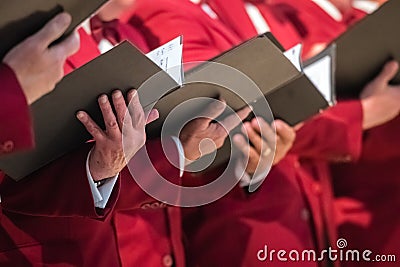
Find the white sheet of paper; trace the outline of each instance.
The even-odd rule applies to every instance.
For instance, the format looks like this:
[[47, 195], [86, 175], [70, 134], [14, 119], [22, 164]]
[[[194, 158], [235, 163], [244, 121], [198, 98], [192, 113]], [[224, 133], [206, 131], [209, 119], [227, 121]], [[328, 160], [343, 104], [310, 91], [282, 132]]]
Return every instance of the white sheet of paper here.
[[182, 64], [183, 48], [182, 36], [180, 36], [152, 51], [145, 55], [150, 59], [162, 69], [168, 73], [179, 85], [182, 85], [183, 79], [183, 68]]
[[331, 76], [331, 72], [332, 72], [331, 68], [332, 60], [330, 56], [326, 56], [304, 68], [304, 72], [310, 80], [316, 87], [321, 93], [327, 101], [331, 104], [333, 103], [334, 99], [332, 99]]
[[302, 71], [301, 62], [301, 58], [302, 44], [297, 44], [297, 45], [290, 49], [285, 52], [284, 53], [284, 54], [288, 60], [292, 62], [292, 63], [300, 72]]

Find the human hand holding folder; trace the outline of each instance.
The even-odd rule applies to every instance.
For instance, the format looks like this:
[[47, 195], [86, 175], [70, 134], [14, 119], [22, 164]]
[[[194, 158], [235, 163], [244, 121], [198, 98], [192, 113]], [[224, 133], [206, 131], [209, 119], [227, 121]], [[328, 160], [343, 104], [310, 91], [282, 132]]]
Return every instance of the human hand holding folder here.
[[383, 124], [397, 117], [400, 113], [400, 85], [390, 85], [390, 81], [395, 77], [399, 69], [399, 64], [395, 61], [387, 62], [380, 74], [365, 87], [361, 94], [363, 111], [363, 129], [366, 130]]
[[49, 47], [53, 42], [63, 35], [71, 23], [72, 17], [66, 13], [61, 13], [48, 22], [40, 31], [28, 38], [20, 44], [13, 48], [5, 57], [3, 62], [13, 69], [15, 73], [27, 99], [28, 104], [32, 104], [42, 96], [52, 91], [56, 84], [64, 77], [63, 69], [66, 59], [71, 55], [78, 51], [79, 47], [79, 35], [76, 33], [56, 45]]
[[[140, 103], [138, 95], [136, 90], [133, 90], [128, 93], [127, 100], [130, 106], [127, 106], [123, 97], [121, 91], [115, 91], [112, 96], [114, 106], [116, 113], [115, 115], [113, 111], [107, 95], [103, 95], [99, 97], [98, 101], [103, 117], [106, 130], [102, 130], [92, 118], [85, 111], [78, 111], [77, 117], [94, 139], [95, 144], [90, 154], [89, 163], [89, 169], [94, 180], [97, 181], [116, 176], [126, 165], [133, 157], [140, 148], [144, 145], [146, 140], [145, 125], [152, 122], [158, 118], [158, 112], [153, 110], [146, 116]], [[123, 138], [128, 141], [123, 144]]]
[[[234, 137], [234, 144], [248, 160], [245, 165], [246, 167], [245, 172], [251, 175], [265, 172], [265, 169], [269, 167], [270, 162], [274, 165], [278, 164], [286, 155], [291, 148], [295, 140], [296, 134], [294, 129], [281, 120], [276, 120], [273, 122], [276, 132], [272, 128], [264, 119], [257, 117], [248, 122], [245, 122], [242, 128], [243, 135], [237, 134]], [[242, 135], [248, 136], [249, 140], [253, 146], [248, 143]]]
[[216, 100], [207, 106], [202, 114], [196, 119], [185, 125], [180, 134], [180, 138], [185, 154], [185, 165], [189, 165], [193, 161], [198, 159], [205, 155], [207, 155], [222, 147], [230, 132], [239, 125], [242, 121], [248, 117], [251, 111], [251, 107], [246, 107], [228, 116], [220, 121], [214, 122], [226, 109], [226, 102]]

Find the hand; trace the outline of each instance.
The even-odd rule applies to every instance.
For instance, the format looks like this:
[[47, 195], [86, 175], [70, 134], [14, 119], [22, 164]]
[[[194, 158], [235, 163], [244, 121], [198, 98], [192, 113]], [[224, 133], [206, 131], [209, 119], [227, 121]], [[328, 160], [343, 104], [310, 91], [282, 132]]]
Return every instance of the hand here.
[[[158, 111], [152, 110], [149, 115], [146, 123], [145, 115], [136, 90], [133, 90], [128, 93], [127, 101], [131, 104], [127, 107], [124, 97], [120, 91], [115, 91], [112, 96], [114, 108], [116, 112], [116, 117], [107, 96], [105, 95], [100, 96], [98, 101], [106, 127], [106, 131], [103, 131], [90, 117], [86, 112], [82, 111], [78, 112], [77, 117], [93, 137], [96, 142], [89, 159], [89, 167], [92, 177], [96, 181], [116, 176], [126, 165], [141, 147], [145, 144], [146, 138], [145, 129], [145, 125], [153, 121], [158, 118]], [[123, 145], [123, 137], [126, 141]]]
[[97, 14], [101, 20], [106, 22], [109, 21], [120, 18], [123, 13], [129, 8], [130, 8], [135, 0], [111, 0], [107, 2], [98, 10]]
[[205, 155], [212, 153], [223, 145], [230, 131], [237, 127], [251, 112], [251, 107], [246, 107], [235, 113], [227, 117], [220, 122], [211, 122], [224, 112], [227, 104], [223, 101], [215, 101], [210, 104], [200, 118], [194, 120], [185, 125], [180, 134], [180, 140], [183, 146], [187, 165], [192, 161], [196, 160]]
[[48, 22], [41, 30], [12, 49], [5, 57], [3, 61], [6, 64], [14, 71], [18, 80], [27, 99], [28, 104], [31, 104], [44, 95], [52, 91], [57, 83], [63, 78], [64, 74], [63, 69], [66, 59], [71, 55], [75, 53], [79, 50], [79, 36], [76, 32], [59, 44], [49, 47], [54, 41], [61, 37], [71, 23], [71, 16], [66, 13], [61, 13]]
[[[274, 122], [276, 130], [276, 136], [271, 127], [264, 119], [258, 117], [249, 122], [244, 123], [242, 131], [245, 136], [247, 135], [254, 147], [251, 147], [249, 143], [245, 139], [243, 135], [238, 134], [234, 136], [234, 143], [242, 153], [248, 160], [247, 164], [245, 164], [247, 173], [252, 175], [256, 173], [264, 172], [271, 161], [274, 166], [283, 159], [291, 148], [295, 139], [295, 130], [282, 121], [278, 120]], [[272, 153], [274, 144], [275, 144], [275, 155]]]
[[366, 130], [383, 124], [397, 117], [400, 113], [400, 86], [393, 86], [388, 83], [394, 78], [399, 69], [399, 64], [393, 60], [385, 65], [381, 73], [371, 82], [366, 86], [361, 94], [363, 111], [363, 129]]

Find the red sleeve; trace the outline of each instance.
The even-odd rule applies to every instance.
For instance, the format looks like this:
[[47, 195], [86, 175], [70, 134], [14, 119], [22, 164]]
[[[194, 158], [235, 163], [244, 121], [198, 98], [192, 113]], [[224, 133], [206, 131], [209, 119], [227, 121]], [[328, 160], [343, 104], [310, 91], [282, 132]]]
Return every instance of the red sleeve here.
[[87, 157], [92, 145], [86, 144], [82, 148], [59, 159], [26, 178], [17, 182], [6, 176], [0, 185], [1, 205], [3, 209], [8, 211], [27, 215], [57, 217], [68, 217], [81, 216], [102, 219], [112, 210], [118, 196], [120, 184], [119, 179], [115, 186], [112, 194], [105, 209], [96, 209], [95, 206], [86, 171], [86, 163]]
[[138, 28], [143, 34], [151, 50], [152, 50], [169, 41], [183, 34], [184, 43], [183, 52], [183, 58], [184, 62], [207, 60], [216, 56], [225, 50], [229, 49], [232, 45], [230, 44], [223, 50], [218, 49], [213, 42], [213, 39], [209, 37], [209, 30], [204, 23], [199, 23], [199, 13], [194, 11], [202, 11], [196, 6], [192, 6], [192, 3], [185, 4], [181, 1], [159, 1], [156, 6], [149, 0], [139, 1], [135, 2], [134, 11], [134, 15], [129, 22], [132, 26]]
[[31, 123], [30, 111], [25, 96], [17, 79], [17, 78], [11, 68], [4, 64], [0, 64], [0, 81], [1, 83], [0, 96], [2, 103], [0, 106], [0, 121], [1, 125], [0, 132], [0, 155], [12, 152], [18, 150], [34, 148], [34, 138]]
[[345, 161], [356, 160], [360, 157], [362, 145], [362, 137], [363, 133], [362, 126], [362, 122], [363, 118], [361, 102], [355, 100], [342, 102], [306, 122], [302, 128], [298, 130], [296, 140], [291, 152], [305, 158], [313, 158], [334, 161]]
[[[142, 148], [129, 163], [129, 169], [125, 168], [120, 175], [121, 183], [121, 190], [117, 205], [117, 210], [155, 207], [165, 207], [165, 205], [159, 205], [163, 200], [155, 199], [144, 191], [143, 188], [147, 190], [155, 193], [161, 198], [170, 192], [160, 185], [160, 179], [164, 179], [171, 183], [177, 185], [181, 184], [179, 165], [179, 152], [176, 144], [172, 139], [168, 138], [163, 144], [159, 140], [151, 140], [146, 143], [146, 148]], [[176, 195], [176, 201], [179, 202], [179, 195]]]

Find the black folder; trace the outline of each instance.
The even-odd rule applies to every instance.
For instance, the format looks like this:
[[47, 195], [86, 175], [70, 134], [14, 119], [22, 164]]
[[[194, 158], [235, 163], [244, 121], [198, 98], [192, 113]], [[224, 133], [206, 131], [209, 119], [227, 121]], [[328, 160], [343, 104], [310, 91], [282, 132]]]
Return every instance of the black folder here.
[[[201, 96], [215, 98], [222, 96], [230, 107], [237, 111], [248, 103], [253, 105], [257, 114], [268, 114], [262, 105], [257, 105], [263, 100], [255, 98], [260, 96], [248, 90], [246, 86], [252, 80], [260, 89], [268, 101], [275, 116], [285, 120], [293, 125], [308, 118], [330, 105], [303, 73], [297, 70], [268, 36], [260, 36], [244, 43], [222, 54], [210, 61], [230, 66], [243, 73], [251, 79], [244, 82], [234, 76], [225, 76], [211, 64], [206, 62], [186, 72], [186, 84], [182, 88], [166, 73], [128, 42], [123, 43], [66, 76], [57, 86], [55, 90], [32, 105], [32, 110], [36, 140], [36, 148], [31, 151], [5, 157], [0, 160], [0, 169], [16, 180], [20, 179], [76, 148], [88, 140], [90, 136], [75, 117], [76, 110], [84, 109], [101, 125], [102, 117], [97, 104], [97, 96], [103, 93], [109, 93], [116, 88], [126, 92], [131, 88], [138, 88], [141, 103], [147, 110], [154, 105], [160, 112], [160, 119], [149, 125], [147, 131], [151, 137], [160, 137], [162, 124], [171, 110], [188, 99]], [[204, 105], [191, 105], [190, 109], [173, 118], [177, 124], [188, 115], [194, 115], [204, 108]], [[234, 85], [229, 89], [204, 83], [189, 83], [196, 80], [220, 82], [223, 77]], [[229, 157], [229, 153], [222, 153], [220, 160]], [[246, 97], [241, 99], [236, 93]], [[154, 75], [158, 76], [150, 80]]]
[[[160, 111], [160, 118], [148, 126], [148, 135], [152, 137], [159, 136], [162, 128], [164, 134], [176, 135], [178, 130], [182, 128], [182, 122], [188, 121], [202, 111], [205, 105], [203, 101], [192, 102], [191, 99], [200, 97], [213, 98], [222, 97], [232, 109], [237, 111], [248, 104], [252, 105], [255, 114], [270, 122], [274, 119], [280, 118], [293, 126], [317, 114], [322, 110], [333, 104], [327, 101], [304, 73], [298, 70], [284, 55], [282, 47], [271, 33], [267, 33], [254, 38], [196, 67], [185, 73], [185, 85], [180, 89], [172, 92], [159, 100], [155, 106]], [[201, 160], [193, 163], [189, 168], [200, 169], [208, 162], [212, 162], [209, 168], [217, 167], [229, 160], [230, 155], [234, 155], [238, 151], [231, 151], [231, 144], [228, 138], [223, 147], [219, 149], [217, 153], [206, 156]], [[225, 71], [219, 64], [233, 68], [250, 78], [251, 82], [235, 71]], [[254, 93], [251, 81], [262, 91], [263, 99], [258, 98], [259, 94]], [[171, 116], [170, 111], [187, 100], [188, 104], [183, 106]], [[266, 99], [272, 112], [273, 118], [266, 108], [264, 99]], [[215, 86], [222, 81], [229, 87]], [[230, 114], [225, 112], [219, 119]], [[232, 133], [239, 132], [236, 128]]]
[[23, 0], [0, 0], [0, 7], [1, 12], [0, 21], [0, 60], [4, 57], [10, 49], [39, 30], [52, 18], [57, 14], [63, 11], [67, 12], [72, 15], [72, 20], [71, 24], [61, 39], [69, 34], [82, 22], [93, 13], [108, 0]]
[[[263, 109], [262, 99], [258, 99], [259, 95], [251, 91], [247, 87], [255, 88], [234, 71], [224, 71], [220, 64], [233, 68], [246, 76], [259, 88], [269, 104], [275, 119], [280, 118], [292, 126], [316, 114], [330, 105], [308, 78], [293, 65], [284, 55], [280, 46], [276, 45], [277, 40], [269, 34], [256, 37], [196, 67], [185, 73], [185, 85], [179, 90], [175, 91], [159, 100], [155, 106], [160, 112], [160, 119], [149, 125], [149, 134], [157, 134], [168, 114], [179, 104], [196, 97], [214, 97], [221, 96], [233, 110], [238, 110], [251, 103], [257, 114], [269, 114]], [[200, 102], [198, 107], [195, 103], [191, 103], [181, 114], [174, 114], [174, 118], [177, 122], [186, 120], [196, 114], [204, 108]], [[230, 85], [228, 89], [221, 86], [214, 86], [224, 80], [226, 84]]]
[[[174, 89], [179, 86], [171, 77], [144, 55], [135, 47], [128, 42], [124, 42], [108, 52], [100, 56], [66, 76], [56, 87], [54, 91], [40, 99], [31, 106], [36, 143], [36, 148], [30, 151], [18, 153], [0, 158], [0, 169], [15, 180], [19, 180], [46, 165], [90, 140], [91, 136], [77, 119], [75, 115], [78, 110], [86, 110], [98, 124], [104, 127], [100, 110], [97, 103], [97, 97], [104, 93], [110, 94], [113, 90], [118, 89], [126, 92], [133, 88], [139, 88], [144, 82], [158, 72], [158, 77], [145, 84], [149, 87], [162, 90]], [[140, 97], [142, 105], [147, 106], [154, 101], [153, 91], [140, 91]]]
[[[372, 14], [367, 16], [362, 20], [352, 27], [335, 41], [337, 45], [337, 61], [336, 76], [337, 94], [339, 98], [351, 98], [358, 97], [364, 86], [379, 74], [386, 62], [392, 59], [400, 61], [400, 38], [399, 34], [400, 16], [400, 1], [396, 0], [390, 0], [384, 4], [376, 11]], [[400, 71], [392, 81], [397, 84], [400, 84]]]

